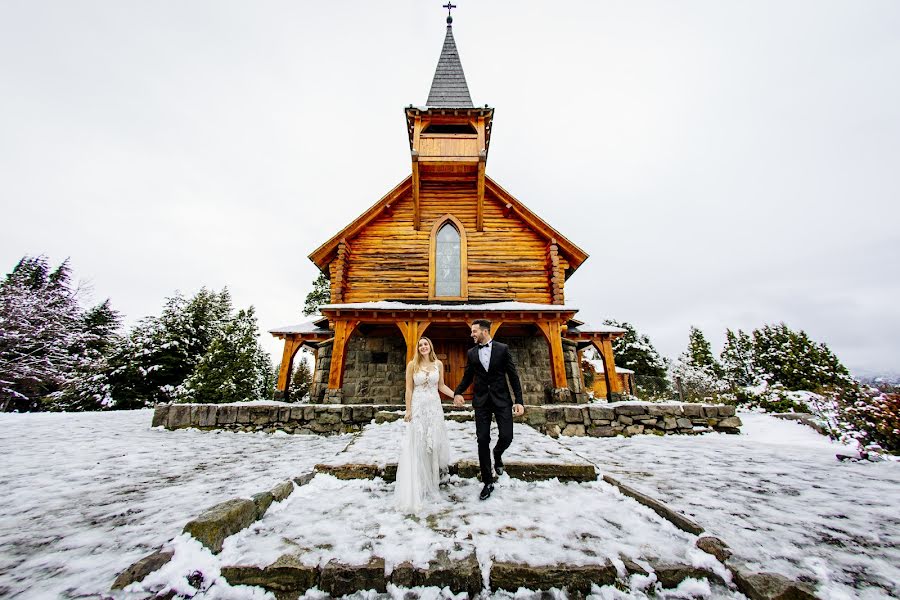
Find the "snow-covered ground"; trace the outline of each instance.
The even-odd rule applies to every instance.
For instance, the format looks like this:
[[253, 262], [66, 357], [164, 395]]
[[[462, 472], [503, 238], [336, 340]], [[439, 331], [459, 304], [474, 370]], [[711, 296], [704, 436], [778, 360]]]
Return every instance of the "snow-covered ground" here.
[[118, 572], [181, 532], [185, 523], [210, 506], [233, 497], [253, 494], [310, 470], [320, 460], [344, 449], [350, 436], [330, 437], [243, 434], [189, 430], [171, 431], [150, 429], [152, 410], [120, 412], [61, 414], [0, 414], [0, 452], [4, 458], [0, 471], [0, 598], [66, 598], [107, 591]]
[[[111, 413], [0, 415], [0, 565], [0, 598], [69, 598], [106, 591], [119, 570], [180, 533], [183, 524], [210, 505], [232, 497], [252, 494], [305, 471], [342, 451], [351, 438], [151, 430], [149, 411]], [[744, 434], [597, 439], [563, 438], [562, 443], [608, 472], [687, 513], [744, 557], [758, 560], [760, 568], [815, 581], [823, 598], [885, 598], [900, 594], [900, 524], [897, 507], [900, 496], [900, 463], [839, 463], [833, 455], [840, 448], [801, 425], [752, 414], [744, 416]], [[505, 482], [487, 503], [471, 502], [479, 486], [472, 480], [454, 480], [429, 516], [439, 527], [424, 529], [419, 521], [402, 518], [388, 511], [391, 485], [365, 481], [342, 482], [321, 475], [272, 510], [254, 529], [228, 540], [223, 558], [263, 562], [280, 551], [281, 539], [251, 540], [253, 533], [276, 532], [308, 547], [331, 545], [348, 558], [378, 547], [338, 533], [362, 523], [380, 527], [406, 545], [383, 550], [393, 561], [414, 544], [424, 556], [453, 536], [440, 531], [462, 531], [461, 545], [487, 549], [478, 556], [533, 561], [535, 557], [578, 559], [593, 551], [575, 534], [588, 530], [601, 537], [596, 546], [604, 556], [631, 552], [695, 561], [689, 537], [601, 483], [577, 484]], [[642, 598], [644, 593], [602, 589], [603, 598]], [[306, 520], [303, 528], [291, 515], [321, 513], [319, 521]], [[709, 589], [692, 582], [694, 592], [709, 597]], [[518, 521], [522, 512], [540, 520]], [[198, 561], [212, 558], [195, 549]], [[645, 548], [656, 529], [652, 550]], [[335, 503], [337, 496], [354, 501]]]
[[813, 582], [824, 599], [900, 597], [900, 462], [839, 462], [834, 454], [845, 449], [803, 425], [753, 413], [741, 413], [743, 435], [709, 434], [701, 436], [638, 436], [631, 438], [560, 438], [563, 444], [601, 466], [603, 471], [693, 517], [711, 534], [721, 537], [738, 555], [751, 561], [759, 570], [779, 572], [790, 577]]

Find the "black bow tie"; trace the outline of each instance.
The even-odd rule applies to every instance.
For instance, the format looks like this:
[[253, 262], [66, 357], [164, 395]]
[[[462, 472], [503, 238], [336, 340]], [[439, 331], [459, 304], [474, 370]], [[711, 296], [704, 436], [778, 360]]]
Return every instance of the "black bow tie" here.
[[482, 344], [484, 345], [479, 344], [478, 347], [480, 349], [486, 348], [490, 347], [490, 343], [486, 344]]

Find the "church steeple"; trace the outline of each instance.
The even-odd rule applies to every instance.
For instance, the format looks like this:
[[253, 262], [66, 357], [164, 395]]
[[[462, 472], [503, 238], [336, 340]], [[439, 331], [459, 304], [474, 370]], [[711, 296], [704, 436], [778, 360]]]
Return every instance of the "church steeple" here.
[[452, 28], [452, 17], [448, 16], [447, 21], [446, 33], [442, 49], [431, 87], [426, 105], [431, 108], [472, 108], [473, 105], [453, 35]]
[[[491, 137], [493, 109], [486, 105], [481, 109], [473, 106], [452, 31], [452, 17], [448, 15], [444, 42], [425, 108], [408, 105], [405, 109], [412, 162], [413, 225], [417, 231], [421, 224], [419, 205], [421, 183], [425, 180], [457, 180], [469, 178], [475, 184], [476, 200], [476, 231], [483, 231], [483, 212], [485, 181], [485, 169]], [[443, 6], [449, 10], [455, 7], [449, 3]]]

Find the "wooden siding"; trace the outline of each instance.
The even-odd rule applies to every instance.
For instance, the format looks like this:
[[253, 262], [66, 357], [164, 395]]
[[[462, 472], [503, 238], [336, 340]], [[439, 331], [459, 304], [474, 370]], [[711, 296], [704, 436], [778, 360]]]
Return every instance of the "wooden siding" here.
[[[429, 251], [433, 222], [450, 213], [464, 226], [467, 239], [468, 298], [474, 300], [514, 300], [523, 302], [552, 303], [551, 275], [548, 265], [548, 240], [536, 232], [514, 214], [507, 216], [503, 206], [490, 192], [486, 192], [484, 207], [484, 231], [476, 230], [477, 206], [477, 189], [474, 181], [427, 181], [422, 182], [420, 194], [421, 227], [417, 232], [413, 226], [413, 205], [411, 193], [407, 193], [349, 241], [352, 252], [343, 267], [343, 301], [348, 303], [395, 299], [428, 301], [429, 292]], [[560, 269], [569, 266], [561, 260]]]

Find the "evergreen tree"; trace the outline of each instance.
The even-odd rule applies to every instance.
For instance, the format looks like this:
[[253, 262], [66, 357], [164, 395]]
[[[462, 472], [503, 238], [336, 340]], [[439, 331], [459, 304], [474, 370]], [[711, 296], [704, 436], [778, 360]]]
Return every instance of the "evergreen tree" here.
[[293, 401], [301, 401], [308, 398], [310, 392], [312, 381], [312, 373], [309, 366], [309, 362], [306, 355], [301, 353], [300, 360], [295, 362], [294, 372], [291, 378], [290, 399]]
[[40, 410], [45, 398], [61, 389], [70, 373], [86, 360], [85, 354], [91, 341], [86, 331], [78, 298], [78, 290], [71, 285], [71, 271], [67, 260], [51, 271], [46, 256], [32, 257], [24, 256], [0, 284], [0, 411], [21, 411]]
[[221, 336], [214, 339], [192, 373], [177, 391], [178, 401], [202, 403], [226, 403], [266, 399], [268, 395], [268, 388], [272, 377], [270, 360], [259, 344], [255, 312], [252, 307], [238, 312], [236, 316], [223, 327]]
[[753, 362], [754, 350], [752, 336], [739, 329], [736, 334], [730, 329], [726, 329], [726, 341], [720, 357], [723, 377], [731, 385], [732, 389], [750, 386], [757, 383]]
[[648, 336], [638, 333], [634, 326], [627, 322], [620, 322], [613, 320], [605, 320], [604, 324], [625, 329], [627, 333], [613, 341], [613, 349], [617, 365], [634, 371], [636, 375], [665, 378], [667, 366], [665, 360], [659, 354], [652, 344]]
[[811, 340], [804, 331], [794, 332], [784, 322], [777, 325], [768, 325], [753, 331], [754, 367], [762, 379], [771, 385], [779, 385], [788, 390], [804, 390], [813, 391], [825, 387], [853, 387], [855, 383], [848, 371], [828, 347], [824, 343], [818, 344]]
[[313, 283], [313, 290], [306, 296], [303, 313], [306, 316], [317, 313], [319, 306], [330, 303], [331, 296], [330, 289], [330, 283], [325, 274], [320, 272], [318, 276]]
[[679, 385], [682, 396], [682, 400], [692, 402], [715, 400], [723, 390], [720, 378], [721, 368], [712, 353], [710, 345], [701, 330], [692, 326], [690, 331], [688, 348], [680, 355], [673, 365], [673, 376]]
[[123, 409], [139, 408], [173, 400], [176, 391], [194, 371], [214, 340], [221, 336], [225, 326], [231, 319], [232, 307], [230, 294], [226, 288], [217, 293], [203, 288], [189, 301], [179, 293], [166, 299], [161, 315], [143, 318], [132, 330], [123, 343], [112, 352], [108, 359], [108, 376], [109, 394], [114, 400], [113, 407]]

